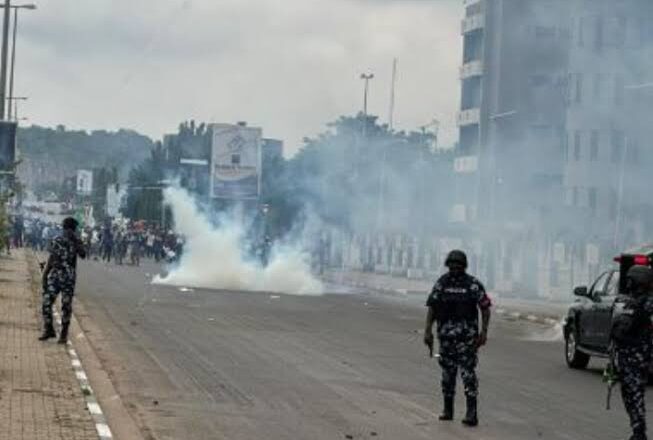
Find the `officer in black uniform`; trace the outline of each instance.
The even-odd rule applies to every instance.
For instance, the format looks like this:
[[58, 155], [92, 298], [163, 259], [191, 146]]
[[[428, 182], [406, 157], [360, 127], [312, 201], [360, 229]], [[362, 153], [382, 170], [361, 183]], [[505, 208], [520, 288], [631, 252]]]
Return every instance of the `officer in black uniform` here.
[[[467, 403], [467, 413], [462, 423], [467, 426], [478, 426], [477, 410], [478, 380], [475, 372], [478, 361], [478, 349], [486, 344], [490, 317], [491, 301], [481, 283], [466, 272], [468, 264], [466, 254], [458, 249], [449, 253], [445, 263], [449, 271], [436, 282], [426, 304], [428, 308], [424, 340], [425, 344], [432, 347], [434, 336], [432, 330], [433, 324], [437, 321], [437, 335], [439, 343], [439, 361], [442, 371], [442, 388], [444, 399], [444, 410], [439, 419], [445, 421], [453, 420], [457, 373], [459, 369], [464, 386]], [[479, 309], [482, 317], [482, 325], [479, 333]]]
[[645, 397], [645, 391], [648, 378], [648, 371], [651, 360], [653, 330], [651, 328], [651, 317], [653, 313], [653, 271], [650, 267], [640, 266], [634, 266], [628, 270], [627, 279], [627, 287], [629, 296], [624, 307], [623, 313], [615, 317], [612, 329], [612, 337], [615, 347], [616, 359], [620, 377], [622, 398], [626, 410], [629, 416], [633, 434], [629, 440], [647, 440]]
[[44, 290], [43, 294], [42, 313], [44, 325], [44, 331], [39, 340], [44, 341], [57, 336], [54, 329], [52, 308], [58, 294], [62, 294], [62, 329], [58, 343], [63, 344], [67, 342], [68, 331], [72, 315], [72, 305], [76, 280], [77, 257], [86, 258], [86, 251], [81, 241], [76, 234], [78, 223], [74, 218], [66, 218], [63, 222], [63, 233], [52, 241], [49, 248], [50, 255], [43, 272], [42, 280]]

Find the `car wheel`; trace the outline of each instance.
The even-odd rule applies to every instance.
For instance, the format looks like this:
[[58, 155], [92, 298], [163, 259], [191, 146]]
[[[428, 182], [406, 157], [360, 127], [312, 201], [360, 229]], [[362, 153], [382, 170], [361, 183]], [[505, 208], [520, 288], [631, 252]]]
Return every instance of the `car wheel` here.
[[578, 350], [578, 340], [576, 331], [573, 328], [565, 334], [565, 356], [567, 365], [571, 368], [576, 369], [582, 369], [586, 368], [590, 360], [590, 356]]

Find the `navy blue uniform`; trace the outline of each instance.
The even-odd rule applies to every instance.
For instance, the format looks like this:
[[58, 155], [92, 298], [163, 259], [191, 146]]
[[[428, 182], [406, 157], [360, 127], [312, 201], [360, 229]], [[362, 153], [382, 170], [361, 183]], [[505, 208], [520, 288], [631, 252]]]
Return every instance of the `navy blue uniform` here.
[[637, 298], [631, 298], [625, 307], [626, 311], [631, 313], [633, 317], [633, 324], [631, 334], [615, 340], [616, 358], [621, 380], [621, 392], [624, 406], [629, 416], [631, 427], [638, 439], [646, 439], [646, 416], [645, 393], [648, 377], [648, 371], [651, 360], [651, 355], [653, 347], [650, 317], [653, 313], [653, 295], [647, 294]]
[[467, 397], [476, 397], [478, 393], [478, 381], [476, 373], [476, 367], [478, 362], [479, 310], [491, 308], [491, 302], [482, 284], [475, 278], [465, 273], [447, 273], [437, 281], [425, 305], [433, 309], [437, 322], [437, 335], [439, 342], [439, 362], [442, 369], [442, 390], [445, 397], [454, 398], [458, 371], [459, 369]]
[[46, 279], [44, 288], [42, 310], [43, 320], [46, 328], [53, 326], [52, 308], [59, 293], [62, 295], [62, 325], [68, 327], [72, 314], [72, 305], [76, 280], [76, 268], [78, 255], [85, 259], [86, 254], [83, 245], [75, 235], [64, 232], [63, 234], [52, 241], [49, 248], [50, 256], [50, 270]]

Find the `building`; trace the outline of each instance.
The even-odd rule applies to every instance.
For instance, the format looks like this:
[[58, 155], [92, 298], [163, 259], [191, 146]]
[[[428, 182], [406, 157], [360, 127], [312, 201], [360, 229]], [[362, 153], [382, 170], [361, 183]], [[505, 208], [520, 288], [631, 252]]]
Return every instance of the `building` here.
[[653, 47], [653, 33], [650, 28], [653, 17], [653, 3], [649, 0], [573, 0], [571, 13], [572, 35], [570, 46], [568, 107], [566, 114], [567, 141], [564, 172], [565, 204], [584, 229], [604, 241], [613, 242], [616, 247], [627, 246], [648, 238], [642, 233], [651, 227], [650, 201], [646, 181], [653, 159], [653, 150], [649, 140], [653, 138], [653, 128], [650, 123], [650, 110], [653, 103], [653, 66], [650, 61]]
[[454, 208], [452, 220], [468, 222], [479, 219], [500, 223], [522, 219], [527, 213], [535, 220], [557, 204], [562, 181], [562, 159], [565, 117], [565, 100], [569, 31], [565, 20], [560, 20], [560, 13], [566, 10], [568, 0], [464, 0], [465, 12], [461, 30], [464, 39], [463, 62], [460, 70], [461, 84], [461, 105], [458, 117], [459, 133], [458, 156], [455, 165], [459, 203]]

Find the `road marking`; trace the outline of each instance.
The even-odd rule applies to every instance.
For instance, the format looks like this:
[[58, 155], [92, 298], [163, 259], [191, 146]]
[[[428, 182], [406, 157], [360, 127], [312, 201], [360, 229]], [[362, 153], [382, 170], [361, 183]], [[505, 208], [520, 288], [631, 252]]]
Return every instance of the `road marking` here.
[[[113, 440], [112, 432], [107, 424], [106, 419], [100, 406], [96, 399], [93, 391], [88, 381], [88, 377], [78, 356], [72, 345], [71, 341], [67, 342], [68, 349], [67, 351], [69, 355], [73, 369], [83, 395], [86, 401], [87, 408], [93, 419], [100, 440]], [[61, 318], [59, 313], [55, 309], [54, 313], [57, 323], [61, 324]], [[80, 339], [84, 337], [83, 332], [76, 336]]]
[[98, 433], [101, 438], [113, 438], [112, 435], [111, 431], [106, 423], [96, 423], [96, 429]]
[[87, 406], [90, 412], [95, 415], [99, 415], [103, 414], [99, 404], [98, 404], [94, 402], [87, 402]]

